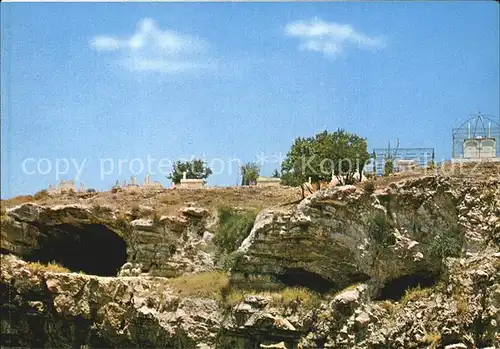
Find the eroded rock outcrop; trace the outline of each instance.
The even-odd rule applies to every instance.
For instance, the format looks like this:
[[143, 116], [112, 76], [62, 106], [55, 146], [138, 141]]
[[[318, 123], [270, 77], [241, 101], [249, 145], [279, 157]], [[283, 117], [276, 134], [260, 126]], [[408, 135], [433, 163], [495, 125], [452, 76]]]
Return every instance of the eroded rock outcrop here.
[[500, 253], [490, 250], [468, 258], [448, 260], [448, 272], [439, 284], [431, 288], [413, 291], [410, 295], [398, 302], [379, 302], [370, 300], [365, 291], [367, 286], [361, 285], [356, 288], [342, 293], [334, 299], [327, 310], [318, 312], [313, 330], [301, 339], [300, 346], [306, 348], [314, 348], [316, 343], [321, 342], [325, 348], [450, 348], [454, 345], [465, 348], [497, 348], [500, 344], [500, 328], [497, 323], [500, 319], [499, 296], [498, 289], [500, 285]]
[[74, 347], [87, 346], [99, 348], [125, 347], [202, 348], [214, 346], [222, 314], [216, 301], [212, 299], [179, 297], [173, 289], [168, 286], [163, 278], [138, 277], [109, 278], [70, 273], [32, 272], [25, 262], [8, 255], [0, 256], [2, 265], [0, 291], [2, 302], [2, 345], [19, 347]]
[[[290, 285], [317, 286], [317, 291], [338, 290], [356, 282], [370, 280], [375, 292], [392, 280], [421, 274], [431, 277], [441, 272], [443, 253], [452, 252], [459, 254], [464, 247], [469, 251], [477, 251], [490, 243], [499, 225], [499, 178], [492, 178], [474, 183], [465, 183], [449, 177], [428, 176], [392, 184], [387, 188], [371, 194], [356, 186], [346, 186], [319, 191], [304, 200], [295, 208], [287, 210], [268, 210], [260, 213], [250, 234], [240, 247], [238, 262], [232, 270], [233, 283], [252, 286], [252, 280], [272, 280]], [[489, 202], [470, 199], [471, 192], [490, 193]]]
[[83, 271], [87, 273], [105, 276], [116, 276], [126, 262], [141, 265], [141, 272], [156, 275], [171, 276], [213, 270], [214, 266], [213, 256], [205, 251], [206, 243], [202, 235], [213, 226], [215, 220], [208, 210], [194, 206], [189, 206], [182, 209], [178, 216], [163, 216], [152, 219], [143, 218], [132, 220], [127, 218], [127, 212], [114, 211], [104, 206], [92, 206], [77, 204], [50, 206], [43, 206], [33, 203], [27, 203], [8, 210], [8, 217], [2, 220], [2, 250], [8, 253], [13, 253], [27, 260], [55, 261], [75, 271]]

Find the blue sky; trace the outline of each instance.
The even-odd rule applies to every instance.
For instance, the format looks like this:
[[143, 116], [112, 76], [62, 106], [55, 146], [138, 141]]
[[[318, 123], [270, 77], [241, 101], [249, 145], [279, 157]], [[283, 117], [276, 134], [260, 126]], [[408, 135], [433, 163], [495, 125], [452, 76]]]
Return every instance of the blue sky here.
[[[210, 185], [235, 185], [239, 175], [236, 168], [228, 169], [228, 160], [255, 161], [262, 154], [268, 157], [261, 174], [268, 175], [279, 166], [275, 159], [287, 152], [294, 138], [340, 127], [368, 138], [369, 148], [383, 147], [399, 138], [402, 147], [435, 147], [438, 159], [451, 157], [451, 129], [456, 119], [477, 111], [499, 117], [499, 4], [491, 2], [270, 3], [92, 3], [1, 4], [2, 57], [1, 72], [1, 187], [2, 197], [33, 193], [63, 179], [74, 178], [90, 187], [107, 190], [118, 179], [128, 179], [133, 172], [142, 183], [147, 168], [140, 172], [139, 161], [146, 165], [147, 158], [172, 160], [194, 156], [212, 162], [215, 157], [224, 160], [225, 171], [217, 161], [217, 174], [208, 179]], [[171, 182], [154, 170], [152, 179], [169, 186]], [[70, 164], [67, 174], [55, 174], [56, 162], [65, 173], [65, 162]], [[81, 166], [80, 177], [75, 178], [78, 172], [72, 161]]]

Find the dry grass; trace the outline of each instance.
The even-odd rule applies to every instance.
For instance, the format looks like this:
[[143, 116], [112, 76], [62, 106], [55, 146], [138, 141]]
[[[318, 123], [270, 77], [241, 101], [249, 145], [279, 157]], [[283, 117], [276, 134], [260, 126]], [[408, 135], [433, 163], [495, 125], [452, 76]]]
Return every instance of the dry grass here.
[[416, 287], [406, 291], [404, 296], [403, 297], [400, 302], [404, 305], [408, 303], [408, 302], [415, 301], [425, 298], [431, 295], [434, 291], [433, 287], [428, 288], [424, 288]]
[[229, 285], [229, 279], [225, 272], [209, 272], [199, 274], [184, 276], [168, 279], [167, 284], [177, 291], [178, 295], [184, 297], [204, 297], [214, 299], [220, 302], [225, 308], [230, 308], [240, 303], [244, 300], [245, 295], [257, 295], [269, 298], [269, 305], [276, 307], [286, 307], [295, 305], [307, 309], [313, 309], [318, 305], [321, 299], [320, 295], [305, 288], [297, 287], [288, 287], [281, 290], [273, 291], [262, 291], [233, 288]]
[[28, 268], [31, 272], [36, 273], [52, 272], [57, 273], [69, 273], [72, 272], [68, 269], [60, 265], [55, 262], [51, 262], [47, 264], [43, 264], [39, 262], [28, 262], [27, 265]]
[[37, 198], [33, 196], [21, 196], [2, 201], [2, 210], [13, 207], [26, 202], [35, 202], [50, 205], [79, 203], [92, 206], [108, 206], [114, 209], [131, 210], [137, 210], [138, 205], [154, 207], [159, 216], [175, 214], [189, 202], [193, 202], [200, 206], [215, 210], [221, 206], [240, 207], [246, 210], [261, 210], [265, 208], [282, 205], [301, 199], [301, 193], [300, 188], [284, 187], [228, 187], [224, 188], [188, 189], [166, 189], [122, 190], [115, 193], [109, 191], [87, 195], [78, 193], [75, 195], [63, 194], [52, 196], [46, 196], [40, 193]]
[[468, 312], [469, 305], [467, 296], [458, 292], [453, 295], [453, 297], [456, 303], [457, 310], [457, 314], [460, 318], [464, 318]]
[[192, 275], [182, 276], [174, 278], [168, 279], [168, 284], [178, 291], [178, 295], [184, 297], [190, 296], [199, 297], [205, 297], [215, 299], [220, 299], [229, 285], [229, 280], [225, 272], [208, 272]]
[[224, 301], [227, 306], [232, 307], [240, 303], [244, 300], [245, 295], [255, 295], [265, 297], [269, 299], [269, 305], [273, 307], [289, 307], [294, 306], [309, 310], [317, 307], [322, 299], [320, 295], [308, 289], [300, 287], [287, 287], [281, 290], [271, 291], [262, 291], [243, 289], [231, 289]]
[[378, 305], [385, 310], [390, 313], [392, 313], [393, 312], [395, 308], [395, 304], [389, 300], [386, 300], [379, 302]]
[[376, 187], [376, 183], [375, 180], [371, 179], [361, 183], [364, 190], [367, 194], [371, 194], [375, 191]]
[[429, 349], [433, 349], [437, 348], [441, 339], [441, 337], [440, 333], [435, 332], [431, 332], [426, 334], [423, 339], [423, 342], [427, 344]]

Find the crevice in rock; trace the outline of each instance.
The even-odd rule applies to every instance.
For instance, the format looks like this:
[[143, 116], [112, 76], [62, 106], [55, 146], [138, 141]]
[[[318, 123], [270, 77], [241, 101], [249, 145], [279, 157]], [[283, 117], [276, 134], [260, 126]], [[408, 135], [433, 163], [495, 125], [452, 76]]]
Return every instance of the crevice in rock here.
[[423, 273], [415, 273], [417, 274], [405, 275], [389, 281], [385, 284], [383, 288], [379, 291], [378, 296], [374, 299], [379, 300], [389, 300], [398, 301], [404, 296], [406, 291], [416, 287], [425, 288], [432, 287], [438, 282], [439, 278], [436, 274]]
[[38, 238], [38, 248], [29, 255], [24, 258], [29, 261], [37, 261], [43, 263], [55, 262], [73, 271], [77, 272], [81, 271], [87, 274], [103, 276], [116, 276], [120, 268], [127, 260], [126, 243], [121, 237], [104, 225], [100, 224], [87, 224], [81, 225], [61, 224], [54, 226], [47, 226], [43, 225], [38, 227], [41, 233]]
[[324, 278], [320, 275], [316, 273], [305, 270], [302, 268], [287, 268], [284, 273], [277, 275], [277, 280], [282, 283], [288, 286], [296, 286], [305, 287], [317, 292], [322, 293], [328, 292], [330, 290], [335, 288], [337, 286], [332, 282]]

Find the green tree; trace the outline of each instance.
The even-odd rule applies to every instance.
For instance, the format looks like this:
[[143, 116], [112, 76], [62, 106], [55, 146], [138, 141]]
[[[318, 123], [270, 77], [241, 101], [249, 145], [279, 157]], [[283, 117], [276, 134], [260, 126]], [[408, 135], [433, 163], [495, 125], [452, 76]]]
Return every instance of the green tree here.
[[282, 180], [285, 185], [298, 186], [302, 186], [302, 193], [304, 193], [304, 189], [303, 185], [310, 177], [312, 182], [319, 183], [321, 181], [331, 181], [333, 174], [343, 183], [348, 184], [354, 182], [354, 174], [359, 172], [360, 177], [366, 161], [371, 157], [367, 150], [366, 139], [354, 134], [340, 129], [332, 133], [326, 131], [319, 133], [313, 137], [303, 138], [300, 137], [296, 139], [282, 164]]
[[[360, 180], [366, 162], [370, 159], [370, 155], [367, 150], [367, 144], [365, 139], [355, 134], [340, 129], [330, 135], [324, 132], [320, 142], [321, 146], [319, 154], [321, 159], [327, 159], [330, 161], [325, 161], [325, 165], [320, 170], [333, 172], [333, 173], [341, 183], [350, 184], [354, 182], [354, 175], [358, 172]], [[328, 164], [333, 167], [328, 168]]]
[[275, 169], [272, 175], [272, 178], [280, 178], [280, 174], [278, 170], [279, 169]]
[[386, 159], [384, 166], [384, 176], [388, 176], [394, 172], [394, 165], [392, 159]]
[[305, 138], [300, 137], [295, 139], [291, 148], [281, 166], [282, 177], [281, 177], [283, 185], [296, 186], [300, 186], [302, 190], [302, 196], [303, 198], [305, 189], [304, 184], [309, 177], [316, 179], [311, 167], [305, 166], [308, 161], [314, 160], [313, 141], [313, 137]]
[[241, 185], [248, 185], [255, 184], [260, 173], [260, 169], [258, 165], [255, 163], [249, 162], [241, 166], [240, 171], [241, 169], [242, 181]]
[[200, 159], [193, 159], [195, 160], [182, 162], [183, 161], [177, 161], [174, 163], [172, 172], [166, 178], [171, 179], [174, 184], [179, 184], [183, 177], [183, 173], [186, 172], [186, 179], [205, 179], [212, 174], [212, 170]]

